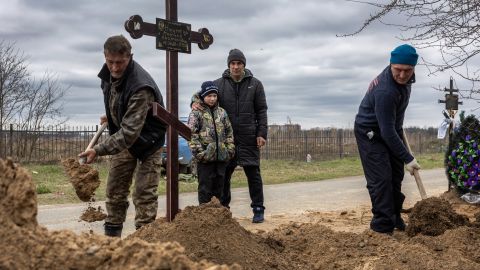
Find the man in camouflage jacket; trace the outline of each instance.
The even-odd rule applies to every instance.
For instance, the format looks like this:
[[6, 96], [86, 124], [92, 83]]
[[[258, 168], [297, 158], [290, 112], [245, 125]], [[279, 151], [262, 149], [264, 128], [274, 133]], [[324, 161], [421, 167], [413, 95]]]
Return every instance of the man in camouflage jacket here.
[[132, 197], [136, 212], [135, 219], [136, 229], [155, 220], [158, 206], [157, 199], [157, 189], [160, 177], [161, 155], [161, 147], [164, 146], [166, 126], [157, 120], [149, 113], [152, 102], [156, 102], [163, 106], [163, 98], [157, 86], [151, 76], [136, 62], [132, 59], [131, 46], [125, 37], [120, 35], [108, 38], [104, 45], [105, 63], [98, 76], [101, 80], [101, 87], [103, 91], [106, 115], [101, 117], [101, 123], [107, 122], [110, 135], [106, 140], [78, 155], [87, 158], [87, 163], [91, 163], [96, 156], [112, 155], [106, 190], [106, 202], [107, 216], [104, 226], [106, 235], [120, 237], [126, 216], [126, 212], [129, 205], [128, 198], [134, 172], [136, 169], [135, 184]]

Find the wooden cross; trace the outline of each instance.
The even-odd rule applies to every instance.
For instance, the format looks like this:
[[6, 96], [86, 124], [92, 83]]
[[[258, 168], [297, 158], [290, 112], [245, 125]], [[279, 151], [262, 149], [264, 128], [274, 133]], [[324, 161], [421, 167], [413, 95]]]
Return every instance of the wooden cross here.
[[148, 23], [143, 22], [141, 16], [137, 15], [131, 16], [124, 24], [126, 30], [134, 40], [146, 35], [156, 37], [156, 49], [166, 50], [166, 67], [167, 111], [158, 104], [154, 104], [153, 109], [154, 116], [168, 124], [167, 151], [167, 188], [166, 217], [168, 221], [172, 221], [179, 210], [178, 203], [178, 132], [187, 139], [190, 139], [191, 133], [190, 129], [178, 119], [178, 52], [187, 53], [191, 53], [191, 42], [197, 43], [200, 49], [207, 49], [214, 41], [207, 28], [202, 28], [197, 32], [191, 30], [191, 25], [178, 22], [177, 11], [177, 0], [165, 0], [166, 10], [166, 20], [157, 18], [156, 24]]

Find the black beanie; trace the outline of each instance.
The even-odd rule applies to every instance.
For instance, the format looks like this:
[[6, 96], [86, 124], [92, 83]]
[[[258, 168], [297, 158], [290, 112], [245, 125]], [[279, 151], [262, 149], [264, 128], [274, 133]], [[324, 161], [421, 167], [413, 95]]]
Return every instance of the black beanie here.
[[233, 49], [231, 50], [230, 51], [227, 60], [227, 66], [229, 66], [230, 62], [233, 61], [239, 61], [246, 65], [246, 59], [243, 53], [243, 52], [238, 49]]
[[205, 97], [211, 93], [216, 93], [218, 96], [218, 87], [211, 81], [204, 81], [201, 86], [201, 90], [199, 94], [201, 99], [203, 100], [204, 98]]

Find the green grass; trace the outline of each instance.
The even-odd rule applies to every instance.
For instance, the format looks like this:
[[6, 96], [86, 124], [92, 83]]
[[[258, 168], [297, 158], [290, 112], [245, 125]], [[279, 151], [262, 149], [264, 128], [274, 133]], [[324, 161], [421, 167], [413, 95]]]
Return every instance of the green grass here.
[[[344, 159], [325, 161], [314, 161], [310, 163], [299, 161], [267, 160], [262, 160], [261, 165], [261, 173], [265, 185], [307, 181], [315, 181], [350, 176], [362, 175], [363, 173], [359, 159], [355, 158], [346, 158]], [[74, 203], [82, 202], [77, 197], [71, 184], [63, 169], [62, 165], [58, 164], [52, 165], [26, 165], [24, 166], [31, 174], [36, 187], [39, 204], [51, 204]], [[444, 155], [441, 153], [436, 154], [420, 155], [417, 158], [423, 169], [442, 168]], [[100, 172], [101, 185], [97, 190], [95, 196], [96, 200], [105, 200], [105, 186], [108, 173], [107, 162], [96, 164], [92, 166]], [[180, 175], [179, 179], [186, 178], [190, 181], [179, 181], [179, 192], [197, 192], [197, 183], [184, 175]], [[235, 171], [232, 177], [232, 187], [247, 187], [247, 180], [241, 168]], [[163, 178], [159, 185], [158, 192], [162, 195], [166, 193], [166, 182]]]

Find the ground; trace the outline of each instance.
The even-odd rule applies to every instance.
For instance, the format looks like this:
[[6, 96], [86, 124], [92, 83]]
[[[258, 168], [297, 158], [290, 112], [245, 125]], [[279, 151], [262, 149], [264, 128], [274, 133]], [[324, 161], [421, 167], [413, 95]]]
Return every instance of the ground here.
[[110, 238], [92, 233], [77, 234], [70, 231], [50, 231], [39, 225], [36, 219], [37, 205], [34, 186], [27, 172], [10, 161], [0, 160], [0, 244], [0, 269], [305, 269], [480, 269], [480, 221], [479, 206], [463, 203], [453, 191], [418, 202], [414, 207], [402, 215], [409, 225], [406, 232], [396, 231], [392, 235], [380, 234], [367, 230], [371, 216], [369, 208], [361, 208], [334, 212], [310, 212], [300, 215], [280, 215], [273, 217], [271, 222], [254, 226], [247, 220], [233, 219], [231, 212], [215, 201], [199, 206], [190, 206], [183, 209], [171, 224], [160, 218], [123, 239]]

